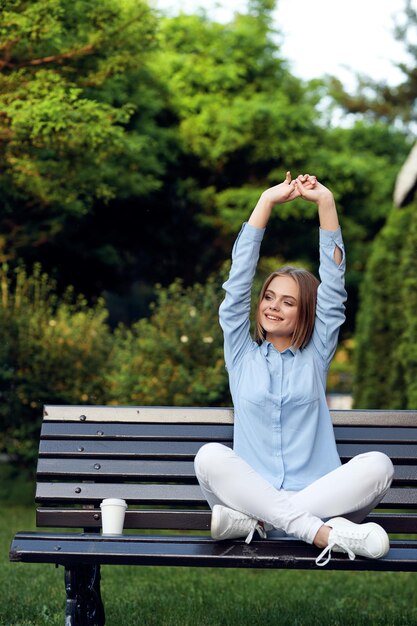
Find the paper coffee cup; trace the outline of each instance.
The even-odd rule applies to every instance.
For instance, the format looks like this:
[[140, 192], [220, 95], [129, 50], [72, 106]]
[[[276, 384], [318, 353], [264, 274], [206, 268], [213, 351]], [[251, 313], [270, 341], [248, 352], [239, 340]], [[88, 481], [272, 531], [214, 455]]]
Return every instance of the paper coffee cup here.
[[101, 510], [102, 528], [102, 534], [109, 535], [120, 535], [123, 533], [123, 529], [125, 514], [127, 508], [127, 504], [125, 500], [116, 498], [109, 498], [103, 500], [100, 505]]

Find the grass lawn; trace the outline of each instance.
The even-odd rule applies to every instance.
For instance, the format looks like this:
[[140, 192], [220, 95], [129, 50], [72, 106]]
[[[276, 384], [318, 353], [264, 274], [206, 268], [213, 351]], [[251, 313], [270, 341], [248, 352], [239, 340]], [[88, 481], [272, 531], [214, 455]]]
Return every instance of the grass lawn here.
[[[102, 592], [106, 610], [107, 626], [269, 626], [328, 626], [417, 625], [417, 574], [359, 572], [243, 570], [224, 570], [200, 568], [153, 568], [103, 566], [102, 571]], [[30, 481], [16, 479], [12, 483], [3, 481], [0, 490], [1, 503], [0, 526], [1, 557], [0, 568], [0, 626], [63, 625], [65, 604], [63, 567], [56, 568], [52, 565], [9, 563], [8, 552], [12, 535], [19, 530], [35, 529], [35, 508], [27, 501], [33, 496]], [[15, 503], [17, 498], [25, 504]], [[11, 488], [4, 489], [7, 482]]]

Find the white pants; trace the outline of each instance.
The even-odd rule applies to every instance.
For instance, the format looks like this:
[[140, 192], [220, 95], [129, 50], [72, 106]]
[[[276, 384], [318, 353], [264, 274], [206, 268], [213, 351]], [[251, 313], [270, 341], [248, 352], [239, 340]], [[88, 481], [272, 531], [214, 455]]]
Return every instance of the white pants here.
[[211, 508], [217, 503], [244, 513], [265, 523], [267, 528], [277, 529], [312, 544], [319, 529], [327, 518], [342, 516], [358, 523], [382, 500], [392, 481], [394, 470], [391, 460], [384, 454], [379, 452], [368, 452], [357, 456], [298, 492], [276, 489], [231, 449], [219, 443], [207, 443], [199, 450], [195, 459], [195, 470], [201, 489]]

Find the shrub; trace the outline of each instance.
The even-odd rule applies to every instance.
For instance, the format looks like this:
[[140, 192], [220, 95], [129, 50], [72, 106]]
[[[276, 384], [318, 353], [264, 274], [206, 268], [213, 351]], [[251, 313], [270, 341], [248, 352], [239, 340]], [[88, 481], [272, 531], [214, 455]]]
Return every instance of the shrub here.
[[211, 277], [204, 286], [199, 284], [186, 288], [179, 279], [166, 288], [157, 285], [155, 302], [150, 319], [141, 319], [130, 328], [120, 327], [115, 331], [115, 340], [112, 356], [113, 370], [108, 380], [112, 402], [116, 404], [198, 406], [230, 404], [227, 376], [224, 368], [222, 336], [218, 321], [218, 307], [222, 297], [220, 282]]
[[34, 457], [38, 443], [38, 432], [43, 404], [88, 403], [105, 403], [107, 398], [105, 374], [109, 367], [108, 359], [112, 343], [112, 337], [106, 321], [107, 314], [103, 301], [91, 307], [82, 296], [76, 297], [70, 288], [61, 299], [56, 295], [56, 283], [36, 265], [30, 275], [22, 266], [13, 272], [4, 267], [0, 271], [0, 403], [0, 449], [18, 457], [21, 461], [30, 462]]
[[414, 206], [403, 210], [394, 209], [389, 216], [386, 224], [374, 242], [361, 289], [360, 307], [357, 318], [354, 385], [354, 405], [359, 408], [402, 409], [417, 406], [415, 390], [409, 395], [417, 377], [416, 292], [415, 248], [417, 241], [417, 219]]

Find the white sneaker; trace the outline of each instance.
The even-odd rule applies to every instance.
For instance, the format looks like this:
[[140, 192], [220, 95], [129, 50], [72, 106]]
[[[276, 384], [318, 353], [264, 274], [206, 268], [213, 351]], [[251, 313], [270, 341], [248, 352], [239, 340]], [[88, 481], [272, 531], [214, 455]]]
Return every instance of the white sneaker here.
[[245, 543], [250, 543], [256, 530], [262, 538], [266, 538], [267, 535], [265, 530], [258, 520], [235, 510], [219, 505], [215, 505], [212, 510], [211, 525], [211, 535], [213, 539], [218, 540], [241, 538], [245, 537]]
[[[377, 559], [381, 558], [387, 554], [389, 550], [389, 539], [386, 532], [382, 527], [375, 523], [371, 522], [363, 524], [357, 524], [341, 517], [337, 517], [329, 520], [326, 524], [332, 528], [329, 535], [329, 542], [327, 546], [316, 559], [317, 566], [323, 566], [327, 564], [331, 557], [331, 551], [340, 552], [346, 552], [351, 560], [354, 560], [356, 555]], [[327, 557], [322, 563], [321, 560], [327, 555]]]

